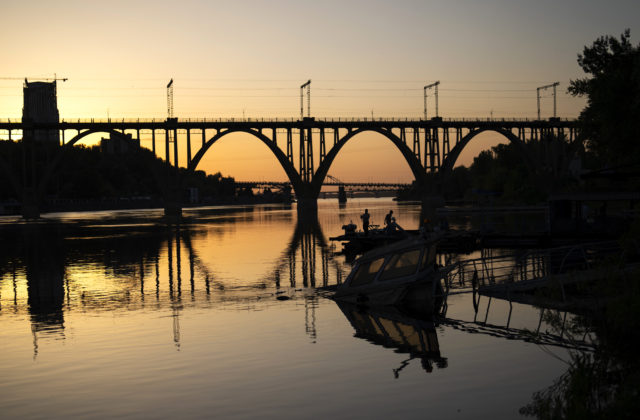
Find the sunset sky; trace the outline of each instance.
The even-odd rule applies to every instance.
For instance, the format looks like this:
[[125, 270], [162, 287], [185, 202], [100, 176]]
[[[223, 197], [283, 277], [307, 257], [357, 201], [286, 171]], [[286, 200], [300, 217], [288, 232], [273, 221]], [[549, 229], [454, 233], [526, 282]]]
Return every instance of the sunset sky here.
[[[21, 117], [23, 80], [57, 76], [70, 79], [58, 85], [58, 102], [61, 118], [166, 118], [166, 84], [172, 77], [175, 81], [175, 115], [180, 118], [273, 117], [286, 118], [299, 117], [299, 85], [311, 78], [311, 114], [317, 118], [342, 117], [397, 117], [420, 118], [423, 114], [423, 85], [440, 80], [439, 114], [445, 118], [474, 117], [517, 118], [536, 117], [536, 87], [558, 81], [558, 117], [576, 118], [585, 102], [565, 94], [569, 80], [583, 76], [576, 62], [577, 53], [601, 35], [618, 35], [630, 27], [633, 43], [638, 43], [639, 1], [526, 1], [514, 0], [468, 1], [194, 1], [28, 1], [0, 0], [0, 51], [4, 52], [0, 74], [0, 119]], [[384, 137], [374, 134], [361, 134], [345, 147], [330, 172], [345, 181], [385, 180], [389, 182], [411, 181], [411, 172], [401, 156]], [[247, 180], [280, 180], [286, 177], [269, 150], [257, 140], [238, 134], [223, 139], [209, 151], [199, 168]], [[477, 138], [457, 163], [468, 165], [477, 153], [502, 139], [487, 133]], [[542, 117], [552, 116], [553, 104], [549, 91], [542, 99]], [[142, 144], [149, 147], [150, 134], [143, 135]], [[428, 105], [431, 116], [435, 105], [431, 97]]]

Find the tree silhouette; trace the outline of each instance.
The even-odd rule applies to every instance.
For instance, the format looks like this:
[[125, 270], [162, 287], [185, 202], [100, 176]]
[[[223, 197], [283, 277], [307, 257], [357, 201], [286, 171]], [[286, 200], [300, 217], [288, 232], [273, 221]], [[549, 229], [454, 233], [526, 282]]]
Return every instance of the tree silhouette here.
[[578, 55], [578, 64], [589, 77], [571, 81], [568, 92], [574, 96], [587, 96], [588, 104], [581, 113], [582, 132], [588, 148], [598, 155], [605, 164], [616, 166], [636, 164], [640, 161], [640, 45], [632, 46], [630, 39], [630, 32], [627, 28], [619, 39], [611, 36], [600, 37], [590, 46], [585, 46], [583, 53]]

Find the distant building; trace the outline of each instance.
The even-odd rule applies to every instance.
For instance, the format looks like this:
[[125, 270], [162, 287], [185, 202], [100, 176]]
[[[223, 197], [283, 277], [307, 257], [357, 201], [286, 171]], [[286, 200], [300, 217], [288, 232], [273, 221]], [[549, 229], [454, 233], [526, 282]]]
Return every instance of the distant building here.
[[[25, 79], [23, 91], [23, 97], [24, 101], [22, 122], [27, 123], [59, 123], [59, 112], [57, 106], [57, 100], [56, 81], [50, 82], [29, 82]], [[38, 142], [45, 142], [58, 145], [60, 144], [60, 134], [58, 130], [25, 130], [24, 136], [28, 139], [32, 139]]]
[[102, 153], [109, 154], [125, 154], [136, 150], [140, 148], [140, 144], [139, 139], [132, 138], [131, 134], [124, 134], [116, 135], [111, 134], [109, 138], [102, 138], [100, 142], [100, 146]]

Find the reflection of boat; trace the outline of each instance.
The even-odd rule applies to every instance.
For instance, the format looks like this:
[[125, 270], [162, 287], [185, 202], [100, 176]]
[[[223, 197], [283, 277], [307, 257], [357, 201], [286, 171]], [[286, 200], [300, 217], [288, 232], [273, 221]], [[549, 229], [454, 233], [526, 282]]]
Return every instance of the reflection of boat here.
[[418, 304], [433, 308], [434, 299], [442, 294], [441, 275], [435, 263], [437, 237], [426, 238], [422, 235], [417, 237], [403, 240], [386, 246], [377, 248], [367, 253], [357, 260], [351, 272], [343, 284], [336, 287], [335, 299], [357, 303], [364, 303], [373, 305]]
[[[339, 301], [338, 305], [356, 332], [355, 337], [361, 338], [378, 345], [395, 349], [395, 353], [409, 353], [410, 359], [421, 358], [422, 366], [428, 373], [432, 371], [434, 361], [438, 368], [447, 368], [447, 359], [441, 357], [439, 345], [434, 323], [430, 317], [406, 313], [395, 307], [367, 307]], [[398, 369], [394, 369], [394, 373], [397, 377], [400, 370], [408, 364], [408, 359]]]

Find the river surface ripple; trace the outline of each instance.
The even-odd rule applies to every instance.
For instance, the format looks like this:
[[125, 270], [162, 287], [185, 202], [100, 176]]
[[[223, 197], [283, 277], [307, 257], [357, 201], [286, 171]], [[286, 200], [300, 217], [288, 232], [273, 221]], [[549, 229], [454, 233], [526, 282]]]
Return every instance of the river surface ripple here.
[[[387, 199], [361, 199], [341, 207], [333, 200], [320, 200], [317, 220], [298, 223], [295, 207], [274, 205], [185, 209], [186, 224], [167, 226], [158, 210], [51, 214], [41, 222], [26, 224], [12, 217], [0, 218], [2, 240], [0, 262], [0, 418], [10, 418], [388, 418], [514, 418], [535, 392], [549, 386], [566, 368], [567, 351], [563, 348], [545, 347], [501, 333], [506, 323], [513, 332], [537, 329], [540, 318], [540, 309], [498, 300], [481, 300], [477, 314], [468, 293], [448, 297], [446, 318], [435, 322], [392, 312], [368, 312], [340, 306], [315, 291], [318, 287], [343, 281], [351, 266], [327, 238], [340, 234], [342, 224], [359, 222], [359, 214], [368, 207], [373, 224], [382, 224], [384, 214], [392, 208], [400, 226], [415, 230], [421, 217], [419, 205], [399, 205]], [[496, 221], [482, 216], [450, 221], [466, 227], [491, 223], [523, 223], [522, 216]]]

